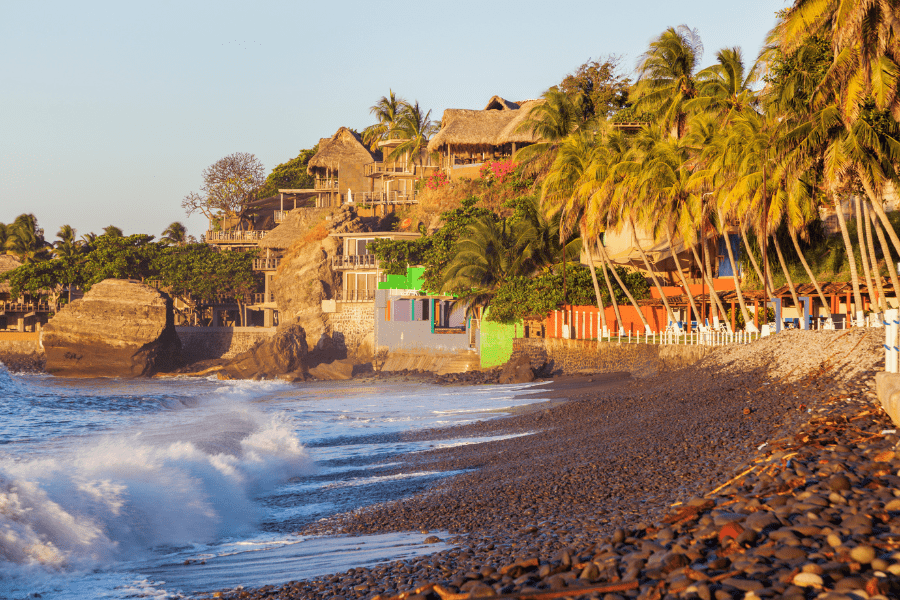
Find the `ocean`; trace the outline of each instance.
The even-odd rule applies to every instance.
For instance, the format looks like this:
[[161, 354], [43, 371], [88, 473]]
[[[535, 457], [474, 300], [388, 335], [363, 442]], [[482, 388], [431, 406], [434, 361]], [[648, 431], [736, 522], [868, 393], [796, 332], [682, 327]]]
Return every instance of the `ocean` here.
[[444, 538], [443, 531], [355, 537], [305, 537], [295, 533], [313, 521], [421, 492], [452, 473], [396, 471], [404, 455], [440, 446], [470, 444], [497, 438], [408, 441], [403, 432], [465, 423], [503, 415], [505, 409], [536, 401], [523, 396], [529, 385], [453, 387], [416, 382], [381, 383], [335, 382], [296, 384], [187, 378], [133, 380], [56, 378], [44, 375], [13, 375], [0, 364], [0, 599], [46, 598], [179, 598], [217, 589], [277, 584], [434, 552], [448, 546], [423, 543], [429, 534]]

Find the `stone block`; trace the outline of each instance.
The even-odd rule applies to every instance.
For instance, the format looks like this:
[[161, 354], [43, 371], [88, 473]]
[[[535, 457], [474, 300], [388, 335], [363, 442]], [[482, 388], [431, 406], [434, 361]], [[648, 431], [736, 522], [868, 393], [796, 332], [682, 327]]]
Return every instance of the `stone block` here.
[[879, 401], [895, 425], [900, 425], [900, 373], [895, 373], [881, 372], [876, 374], [875, 378], [876, 382], [876, 392]]

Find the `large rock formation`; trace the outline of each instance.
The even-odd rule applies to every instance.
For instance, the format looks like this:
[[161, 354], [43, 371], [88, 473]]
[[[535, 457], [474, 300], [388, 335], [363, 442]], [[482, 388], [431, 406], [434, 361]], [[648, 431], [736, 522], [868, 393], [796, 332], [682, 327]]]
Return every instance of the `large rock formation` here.
[[134, 281], [110, 279], [96, 284], [84, 297], [71, 303], [54, 316], [44, 328], [42, 340], [46, 357], [46, 370], [54, 375], [76, 377], [140, 377], [175, 368], [180, 361], [180, 344], [174, 325], [172, 302], [168, 296], [152, 287]]
[[301, 372], [305, 369], [305, 363], [308, 352], [305, 333], [301, 325], [295, 324], [283, 328], [269, 339], [258, 344], [249, 350], [238, 355], [225, 365], [221, 371], [221, 377], [231, 379], [268, 379], [292, 373]]

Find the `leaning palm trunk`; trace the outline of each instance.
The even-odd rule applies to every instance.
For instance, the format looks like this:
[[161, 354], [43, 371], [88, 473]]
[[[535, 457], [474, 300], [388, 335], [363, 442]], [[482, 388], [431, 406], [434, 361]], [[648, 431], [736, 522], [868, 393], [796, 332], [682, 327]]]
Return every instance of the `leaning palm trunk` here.
[[864, 233], [864, 224], [860, 198], [856, 195], [855, 202], [858, 240], [860, 252], [860, 257], [864, 271], [867, 293], [871, 307], [877, 306], [868, 258], [866, 254], [866, 245]]
[[828, 303], [820, 286], [814, 274], [808, 264], [801, 250], [796, 232], [789, 227], [789, 231], [794, 248], [807, 274], [814, 286], [824, 309], [829, 320], [832, 320], [832, 315]]
[[[601, 321], [602, 331], [607, 331], [608, 329], [605, 312], [605, 308], [602, 301], [602, 297], [596, 275], [593, 256], [590, 248], [591, 244], [589, 243], [584, 244], [584, 245], [589, 263], [589, 268], [591, 275], [592, 282], [597, 302], [598, 309]], [[598, 340], [602, 339], [602, 335], [598, 333]], [[587, 240], [587, 236], [583, 233], [582, 238]]]
[[715, 279], [712, 265], [710, 259], [710, 252], [707, 244], [704, 242], [704, 249], [703, 258], [705, 262], [705, 267], [708, 274], [708, 278], [710, 281], [710, 288], [715, 294], [715, 299], [722, 319], [724, 320], [726, 316], [726, 313], [722, 304], [721, 300], [716, 292], [712, 283]]
[[866, 236], [872, 273], [872, 277], [875, 283], [878, 294], [878, 302], [879, 310], [882, 314], [886, 309], [886, 303], [881, 274], [875, 252], [874, 239], [871, 224], [871, 215], [869, 209], [869, 201], [863, 201], [863, 212], [866, 231]]
[[[600, 252], [603, 274], [610, 296], [616, 319], [617, 325], [621, 328], [623, 323], [619, 309], [609, 275], [607, 272], [607, 263], [605, 253]], [[598, 242], [598, 251], [600, 246]]]
[[[852, 287], [853, 288], [854, 300], [856, 304], [857, 314], [862, 310], [862, 299], [859, 284], [859, 279], [856, 262], [848, 229], [840, 203], [836, 198], [835, 201], [836, 213], [847, 255], [850, 270]], [[850, 306], [846, 308], [850, 312]]]
[[694, 258], [698, 265], [700, 265], [701, 274], [710, 290], [710, 294], [714, 301], [714, 308], [717, 308], [722, 314], [724, 319], [725, 312], [717, 293], [714, 288], [714, 284], [708, 271], [704, 269], [699, 256], [696, 250], [696, 246], [692, 245], [691, 248]]
[[[726, 249], [732, 268], [732, 276], [734, 281], [736, 293], [741, 311], [742, 316], [745, 324], [745, 329], [751, 326], [751, 322], [750, 315], [745, 302], [742, 292], [740, 282], [737, 275], [737, 265], [735, 261], [732, 247], [729, 239], [726, 236]], [[720, 223], [725, 223], [723, 216], [720, 209], [719, 214]], [[762, 276], [759, 281], [763, 281]], [[747, 247], [749, 254], [749, 245]]]
[[[750, 246], [749, 241], [744, 228], [743, 227], [739, 227], [740, 234], [749, 259], [757, 276], [758, 280], [763, 287], [765, 287], [764, 275], [758, 264]], [[726, 239], [726, 243], [730, 248], [730, 240]]]
[[[774, 232], [771, 237], [776, 250], [780, 265], [785, 275], [786, 281], [793, 301], [799, 312], [800, 303], [797, 295], [796, 290], [781, 249], [777, 239], [777, 236]], [[805, 319], [801, 319], [801, 329], [807, 329], [807, 324]]]
[[[898, 284], [898, 274], [890, 255], [890, 251], [880, 224], [873, 215], [872, 218], [873, 224], [881, 246], [883, 253], [886, 258], [886, 262], [891, 281], [894, 291], [895, 299], [899, 298], [900, 290], [900, 284]], [[885, 297], [885, 304], [889, 306], [889, 305]]]
[[667, 313], [667, 319], [670, 323], [675, 321], [674, 314], [669, 304], [664, 290], [654, 272], [636, 234], [635, 226], [633, 219], [630, 219], [633, 239], [635, 245], [638, 250], [644, 264], [654, 284], [659, 292]]
[[610, 263], [610, 269], [614, 277], [621, 288], [626, 295], [629, 301], [635, 309], [644, 327], [646, 332], [650, 330], [649, 324], [640, 307], [635, 300], [628, 288], [620, 278], [614, 267], [606, 254], [604, 246], [598, 241], [597, 246], [598, 250], [606, 262]]
[[881, 204], [881, 200], [865, 179], [861, 177], [862, 183], [873, 209], [881, 221], [896, 251], [900, 254], [900, 241]]
[[[699, 312], [697, 309], [693, 296], [690, 291], [688, 284], [681, 269], [680, 263], [673, 242], [670, 228], [666, 226], [667, 241], [675, 264], [676, 270], [681, 280], [686, 293], [688, 297], [691, 309], [695, 315], [699, 318]], [[691, 321], [689, 317], [687, 321]]]

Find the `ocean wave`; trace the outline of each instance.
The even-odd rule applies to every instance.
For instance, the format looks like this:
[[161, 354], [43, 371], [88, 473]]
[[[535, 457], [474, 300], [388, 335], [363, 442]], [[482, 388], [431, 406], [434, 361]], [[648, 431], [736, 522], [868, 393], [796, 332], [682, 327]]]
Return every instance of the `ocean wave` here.
[[0, 562], [70, 569], [132, 557], [150, 548], [207, 542], [224, 535], [237, 535], [250, 530], [263, 515], [253, 497], [292, 477], [310, 472], [312, 463], [289, 423], [281, 417], [259, 413], [243, 405], [218, 405], [172, 424], [163, 419], [143, 424], [140, 431], [91, 439], [59, 456], [20, 460], [0, 457]]

